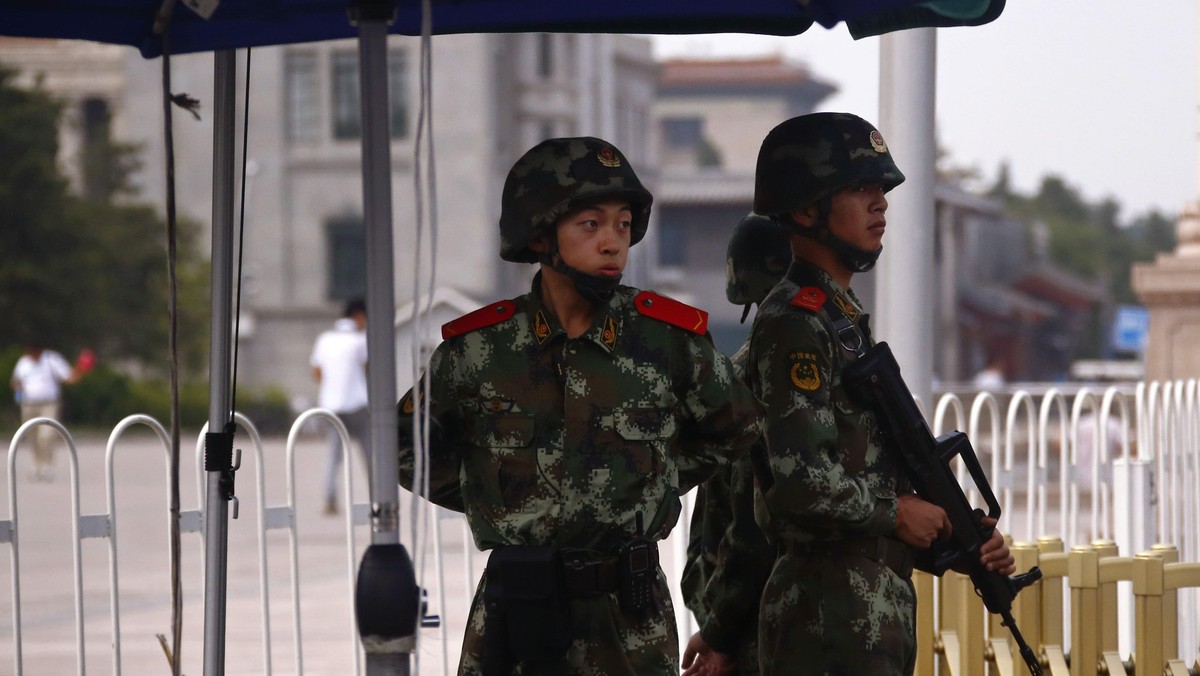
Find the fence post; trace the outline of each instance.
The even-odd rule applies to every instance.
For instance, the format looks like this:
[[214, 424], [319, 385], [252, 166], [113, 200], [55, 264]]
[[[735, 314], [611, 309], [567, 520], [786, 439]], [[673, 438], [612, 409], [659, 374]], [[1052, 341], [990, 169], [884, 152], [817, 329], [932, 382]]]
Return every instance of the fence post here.
[[1166, 654], [1164, 647], [1166, 636], [1163, 630], [1164, 608], [1163, 557], [1153, 552], [1146, 552], [1135, 556], [1135, 562], [1133, 586], [1135, 598], [1135, 675], [1142, 676], [1161, 674]]
[[1098, 655], [1098, 632], [1096, 618], [1099, 612], [1098, 569], [1099, 556], [1091, 546], [1080, 545], [1072, 548], [1068, 558], [1068, 582], [1071, 589], [1071, 634], [1072, 638], [1070, 672], [1072, 676], [1096, 676]]
[[945, 660], [953, 674], [964, 676], [983, 676], [985, 663], [984, 649], [985, 645], [983, 608], [968, 576], [948, 570], [942, 577], [941, 586], [942, 593], [943, 643], [945, 650]]
[[937, 633], [934, 623], [934, 575], [921, 571], [914, 571], [913, 577], [916, 599], [916, 635], [918, 647], [925, 646], [931, 648], [926, 650], [918, 649], [915, 668], [915, 676], [935, 676], [935, 653], [939, 651], [934, 641]]
[[[1161, 618], [1162, 626], [1161, 630], [1163, 655], [1165, 661], [1165, 656], [1175, 656], [1179, 654], [1178, 629], [1178, 592], [1173, 590], [1168, 592], [1162, 592], [1162, 614]], [[1164, 564], [1177, 563], [1180, 559], [1179, 549], [1173, 544], [1160, 543], [1151, 547], [1149, 553], [1160, 557]]]
[[[1117, 582], [1098, 582], [1099, 624], [1099, 652], [1115, 652], [1119, 650], [1119, 642], [1118, 631], [1119, 627]], [[1104, 539], [1097, 539], [1092, 544], [1092, 549], [1096, 552], [1098, 559], [1097, 566], [1100, 559], [1118, 556], [1118, 547], [1115, 541]]]
[[1064, 553], [1064, 544], [1061, 538], [1054, 536], [1046, 536], [1038, 539], [1039, 563], [1044, 575], [1040, 584], [1042, 616], [1042, 636], [1043, 654], [1053, 674], [1062, 674], [1068, 671], [1065, 659], [1063, 581], [1067, 571], [1067, 557]]
[[[1023, 634], [1029, 637], [1033, 648], [1038, 655], [1042, 655], [1041, 595], [1041, 584], [1015, 597], [1013, 614]], [[1024, 542], [1017, 542], [1010, 547], [1018, 571], [1027, 571], [1038, 564], [1038, 551], [1035, 545]], [[1015, 644], [1009, 641], [1009, 649], [1012, 663], [1016, 665], [1019, 673], [1028, 674], [1028, 668], [1021, 657]]]

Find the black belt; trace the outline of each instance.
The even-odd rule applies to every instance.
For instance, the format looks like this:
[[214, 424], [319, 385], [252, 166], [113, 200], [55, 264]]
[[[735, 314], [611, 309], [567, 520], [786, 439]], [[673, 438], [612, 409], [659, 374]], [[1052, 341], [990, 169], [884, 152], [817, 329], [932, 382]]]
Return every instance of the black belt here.
[[563, 550], [562, 557], [565, 586], [570, 597], [590, 597], [619, 591], [618, 558], [614, 556], [598, 557], [592, 552], [577, 550]]
[[899, 576], [906, 579], [911, 577], [914, 565], [914, 551], [910, 546], [898, 540], [885, 537], [856, 537], [834, 540], [787, 544], [784, 549], [795, 553], [812, 555], [835, 554], [865, 558], [890, 568]]

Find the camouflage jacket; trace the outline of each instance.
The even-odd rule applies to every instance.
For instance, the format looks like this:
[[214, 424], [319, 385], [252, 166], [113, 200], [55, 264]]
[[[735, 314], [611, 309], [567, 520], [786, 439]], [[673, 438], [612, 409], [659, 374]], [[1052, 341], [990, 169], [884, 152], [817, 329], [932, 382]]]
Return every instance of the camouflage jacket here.
[[[685, 563], [680, 582], [682, 599], [702, 627], [708, 617], [708, 609], [703, 599], [705, 588], [717, 564], [719, 544], [732, 519], [732, 505], [730, 492], [733, 470], [733, 465], [720, 470], [707, 480], [697, 487], [694, 498]], [[731, 358], [736, 377], [744, 380], [745, 366], [748, 344], [744, 344]], [[737, 461], [748, 462], [749, 454]]]
[[[557, 545], [608, 552], [636, 530], [636, 515], [642, 512], [647, 536], [658, 540], [668, 535], [680, 512], [679, 496], [746, 451], [761, 432], [761, 407], [708, 338], [640, 313], [635, 306], [636, 289], [620, 286], [607, 306], [598, 308], [592, 328], [573, 340], [541, 302], [536, 278], [532, 292], [512, 300], [512, 317], [443, 341], [430, 360], [429, 498], [439, 505], [466, 513], [478, 548], [485, 550], [504, 545]], [[413, 483], [412, 391], [399, 404], [400, 483], [410, 490]]]
[[[685, 602], [695, 615], [705, 642], [716, 651], [738, 655], [739, 673], [748, 674], [757, 673], [756, 649], [758, 602], [774, 562], [775, 550], [766, 540], [754, 517], [755, 484], [751, 456], [747, 454], [705, 482], [698, 490], [688, 549], [688, 559], [681, 585]], [[749, 346], [746, 342], [731, 359], [738, 377], [745, 378]], [[762, 453], [761, 438], [755, 448]]]
[[752, 327], [749, 382], [767, 410], [767, 461], [756, 466], [761, 492], [754, 508], [768, 539], [777, 544], [802, 543], [861, 535], [892, 535], [895, 526], [897, 496], [909, 490], [901, 468], [884, 449], [873, 413], [851, 402], [841, 383], [841, 371], [854, 355], [841, 345], [823, 301], [827, 297], [845, 309], [848, 316], [869, 336], [861, 303], [850, 290], [840, 288], [828, 274], [808, 262], [797, 260], [761, 305]]

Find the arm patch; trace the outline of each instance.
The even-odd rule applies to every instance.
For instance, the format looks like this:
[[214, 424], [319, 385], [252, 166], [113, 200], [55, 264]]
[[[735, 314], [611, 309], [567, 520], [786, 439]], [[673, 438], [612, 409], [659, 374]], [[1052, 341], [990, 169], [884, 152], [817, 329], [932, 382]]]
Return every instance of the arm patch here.
[[441, 329], [442, 338], [447, 339], [479, 329], [497, 324], [512, 317], [515, 312], [515, 304], [509, 300], [504, 300], [485, 306], [444, 324]]
[[681, 302], [649, 291], [642, 291], [634, 299], [635, 307], [640, 314], [656, 319], [702, 336], [707, 334], [708, 313], [704, 311]]

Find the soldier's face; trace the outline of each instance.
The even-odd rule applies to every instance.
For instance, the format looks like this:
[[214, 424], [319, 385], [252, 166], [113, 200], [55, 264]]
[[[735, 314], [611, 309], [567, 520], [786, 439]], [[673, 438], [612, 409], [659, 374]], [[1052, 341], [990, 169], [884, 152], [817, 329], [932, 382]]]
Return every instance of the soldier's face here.
[[841, 190], [832, 196], [828, 227], [833, 235], [851, 245], [864, 251], [876, 251], [881, 247], [886, 225], [885, 214], [888, 204], [882, 186], [875, 184], [867, 184]]
[[556, 223], [556, 231], [559, 253], [566, 264], [585, 273], [605, 277], [621, 276], [626, 264], [632, 233], [632, 214], [629, 203], [621, 200], [599, 202], [567, 214]]

